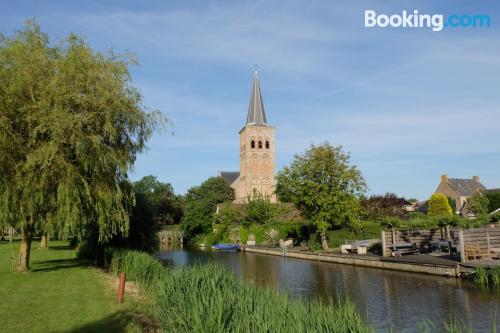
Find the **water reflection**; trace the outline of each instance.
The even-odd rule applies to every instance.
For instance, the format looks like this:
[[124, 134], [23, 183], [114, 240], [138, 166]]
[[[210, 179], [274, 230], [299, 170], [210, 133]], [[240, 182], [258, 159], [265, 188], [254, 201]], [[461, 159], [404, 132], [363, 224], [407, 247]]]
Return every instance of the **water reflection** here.
[[[452, 316], [458, 317], [468, 323], [478, 332], [492, 331], [493, 318], [500, 318], [500, 292], [479, 290], [471, 283], [448, 278], [329, 263], [318, 262], [248, 253], [189, 251], [169, 251], [159, 253], [160, 258], [171, 261], [176, 265], [187, 265], [212, 261], [219, 262], [239, 276], [260, 286], [268, 286], [282, 290], [294, 297], [298, 296], [328, 298], [349, 297], [367, 317], [369, 322], [379, 331], [384, 332], [391, 326], [399, 332], [416, 332], [424, 320], [429, 320], [438, 325], [433, 330], [440, 331], [439, 327]], [[500, 321], [497, 319], [497, 331], [499, 327]]]

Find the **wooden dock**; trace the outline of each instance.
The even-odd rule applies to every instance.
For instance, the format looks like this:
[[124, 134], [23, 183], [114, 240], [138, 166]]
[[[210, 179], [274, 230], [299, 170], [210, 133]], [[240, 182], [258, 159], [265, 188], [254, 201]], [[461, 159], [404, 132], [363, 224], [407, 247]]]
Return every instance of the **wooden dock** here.
[[[293, 248], [288, 250], [287, 257], [292, 258], [344, 264], [367, 267], [410, 272], [452, 277], [459, 277], [463, 275], [472, 272], [472, 267], [463, 266], [457, 261], [448, 258], [426, 255], [411, 255], [399, 257], [385, 257], [374, 255], [343, 254], [314, 252]], [[283, 256], [280, 248], [263, 246], [241, 246], [243, 252], [255, 253], [279, 256]]]

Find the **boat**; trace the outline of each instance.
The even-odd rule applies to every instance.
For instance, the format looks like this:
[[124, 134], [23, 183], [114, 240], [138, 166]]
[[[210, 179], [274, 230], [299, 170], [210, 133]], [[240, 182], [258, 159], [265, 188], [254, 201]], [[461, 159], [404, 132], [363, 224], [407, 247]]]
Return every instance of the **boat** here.
[[213, 250], [226, 251], [237, 251], [240, 247], [240, 245], [238, 244], [226, 244], [218, 243], [220, 244], [213, 245], [212, 248]]

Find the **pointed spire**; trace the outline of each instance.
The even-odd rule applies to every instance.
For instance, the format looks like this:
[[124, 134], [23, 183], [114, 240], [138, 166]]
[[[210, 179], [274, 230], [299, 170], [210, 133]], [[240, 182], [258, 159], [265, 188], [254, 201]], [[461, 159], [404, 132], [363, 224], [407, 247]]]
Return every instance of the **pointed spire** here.
[[252, 91], [250, 99], [246, 125], [267, 125], [266, 115], [265, 114], [263, 102], [261, 94], [259, 79], [257, 65], [254, 71], [254, 75]]

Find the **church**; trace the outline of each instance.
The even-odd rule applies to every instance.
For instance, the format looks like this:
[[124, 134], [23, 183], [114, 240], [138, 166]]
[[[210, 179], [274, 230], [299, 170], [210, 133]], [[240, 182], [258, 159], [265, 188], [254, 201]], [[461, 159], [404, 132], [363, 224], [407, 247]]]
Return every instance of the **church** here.
[[259, 78], [259, 74], [256, 69], [254, 73], [252, 89], [245, 126], [239, 131], [240, 139], [240, 172], [235, 172], [221, 171], [218, 175], [227, 181], [235, 191], [235, 199], [234, 203], [243, 203], [247, 201], [248, 196], [252, 196], [254, 190], [266, 196], [270, 196], [271, 202], [276, 203], [275, 186], [276, 186], [275, 177], [275, 128], [268, 124], [261, 92]]

